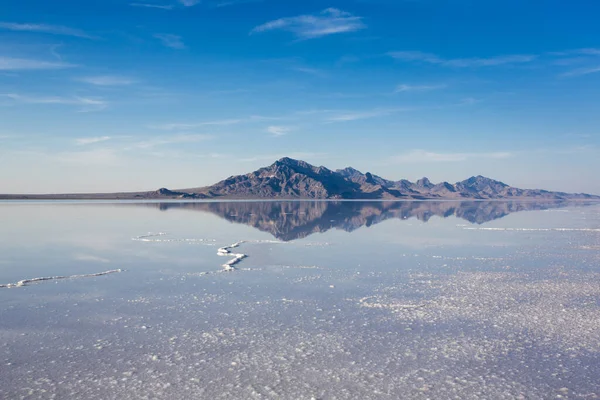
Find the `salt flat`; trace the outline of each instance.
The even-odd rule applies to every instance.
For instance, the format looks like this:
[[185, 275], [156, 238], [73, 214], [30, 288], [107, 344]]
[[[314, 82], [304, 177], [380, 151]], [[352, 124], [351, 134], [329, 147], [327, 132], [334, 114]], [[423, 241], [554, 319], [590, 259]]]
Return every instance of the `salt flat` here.
[[600, 397], [600, 252], [600, 206], [502, 207], [520, 212], [498, 212], [498, 205], [486, 203], [466, 206], [421, 202], [398, 210], [373, 203], [231, 203], [215, 206], [158, 206], [154, 204], [34, 203], [0, 203], [0, 284], [51, 276], [66, 277], [60, 280], [32, 281], [27, 285], [0, 288], [0, 398], [21, 399], [183, 399], [194, 398], [227, 399], [482, 399], [546, 399], [550, 398], [591, 399]]

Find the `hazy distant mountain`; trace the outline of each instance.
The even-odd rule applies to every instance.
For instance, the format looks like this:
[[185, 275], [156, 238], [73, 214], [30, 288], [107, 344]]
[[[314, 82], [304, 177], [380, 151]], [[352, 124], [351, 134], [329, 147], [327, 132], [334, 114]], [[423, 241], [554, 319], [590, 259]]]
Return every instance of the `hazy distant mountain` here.
[[173, 199], [355, 199], [370, 200], [379, 199], [478, 199], [517, 199], [560, 200], [595, 199], [600, 201], [600, 196], [515, 188], [501, 182], [481, 176], [475, 176], [454, 184], [446, 182], [434, 184], [427, 178], [423, 178], [414, 183], [407, 180], [391, 181], [368, 172], [364, 173], [350, 167], [335, 171], [322, 166], [317, 167], [302, 161], [286, 158], [282, 158], [271, 165], [245, 175], [234, 176], [208, 187], [176, 190], [162, 189], [149, 192], [125, 193], [42, 195], [0, 195], [0, 199]]
[[520, 189], [511, 187], [502, 182], [481, 176], [475, 176], [463, 181], [452, 184], [445, 182], [434, 184], [427, 178], [423, 178], [414, 183], [406, 180], [392, 181], [367, 172], [363, 173], [351, 167], [335, 171], [330, 170], [322, 166], [316, 167], [305, 162], [287, 158], [283, 158], [269, 166], [245, 175], [233, 176], [210, 187], [181, 190], [177, 191], [180, 195], [192, 195], [209, 198], [279, 199], [446, 199], [546, 199], [550, 200], [563, 199], [591, 199], [600, 197], [584, 194], [572, 194], [542, 190]]

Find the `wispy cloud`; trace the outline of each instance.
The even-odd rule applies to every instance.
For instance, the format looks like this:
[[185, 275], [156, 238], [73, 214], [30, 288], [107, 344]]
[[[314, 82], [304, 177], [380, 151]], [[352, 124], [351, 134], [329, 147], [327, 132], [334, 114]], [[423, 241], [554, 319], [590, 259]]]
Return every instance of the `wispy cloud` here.
[[80, 107], [79, 112], [86, 112], [99, 111], [104, 109], [108, 106], [107, 102], [101, 99], [97, 99], [81, 97], [63, 97], [49, 96], [30, 96], [11, 93], [6, 94], [0, 94], [0, 96], [8, 98], [12, 100], [16, 103], [24, 104], [73, 105]]
[[167, 130], [185, 130], [198, 128], [208, 126], [222, 126], [238, 124], [243, 121], [240, 119], [232, 119], [228, 120], [221, 120], [209, 121], [193, 123], [174, 123], [159, 125], [149, 126], [154, 129]]
[[362, 21], [362, 17], [355, 16], [347, 12], [334, 8], [328, 8], [318, 14], [302, 15], [294, 17], [283, 18], [271, 21], [256, 27], [249, 33], [253, 34], [277, 30], [281, 30], [290, 32], [300, 39], [312, 39], [334, 34], [338, 34], [358, 31], [367, 27]]
[[327, 118], [326, 121], [329, 122], [346, 122], [373, 118], [386, 116], [401, 112], [405, 112], [411, 110], [408, 108], [389, 108], [387, 109], [376, 109], [365, 111], [351, 111], [341, 112]]
[[600, 73], [600, 66], [596, 66], [594, 67], [590, 67], [578, 68], [567, 72], [561, 75], [564, 77], [569, 77], [586, 75], [596, 73]]
[[101, 137], [100, 137], [79, 138], [75, 140], [77, 145], [88, 145], [107, 141], [111, 139], [111, 137], [107, 136], [103, 136]]
[[169, 10], [173, 9], [173, 5], [162, 5], [147, 3], [130, 3], [130, 6], [137, 7], [153, 8], [158, 9]]
[[271, 134], [272, 136], [276, 137], [280, 137], [289, 134], [293, 129], [292, 127], [280, 126], [270, 126], [267, 128], [267, 132]]
[[329, 154], [325, 153], [303, 152], [293, 152], [289, 153], [284, 153], [265, 155], [257, 155], [252, 157], [246, 158], [241, 158], [236, 160], [242, 162], [275, 161], [283, 157], [289, 157], [295, 159], [300, 159], [304, 160], [309, 159], [316, 159], [325, 157]]
[[62, 62], [54, 62], [38, 60], [18, 58], [4, 57], [0, 56], [0, 71], [9, 71], [32, 70], [41, 70], [58, 69], [71, 68], [76, 67], [76, 65]]
[[573, 49], [564, 51], [551, 52], [545, 53], [551, 56], [564, 56], [581, 55], [596, 56], [600, 56], [600, 49], [596, 48], [581, 48], [577, 49]]
[[127, 77], [121, 76], [102, 75], [98, 76], [91, 76], [78, 78], [77, 80], [83, 82], [98, 86], [123, 86], [130, 85], [136, 82], [135, 80]]
[[318, 77], [326, 77], [327, 75], [326, 73], [318, 69], [307, 67], [292, 67], [292, 70], [303, 73], [311, 75]]
[[220, 1], [217, 1], [213, 3], [212, 2], [212, 7], [217, 8], [232, 6], [240, 4], [241, 4], [261, 2], [264, 0], [224, 0]]
[[201, 0], [179, 0], [179, 3], [186, 7], [191, 7], [201, 3]]
[[186, 47], [182, 40], [182, 37], [177, 35], [171, 34], [155, 34], [154, 37], [160, 40], [164, 46], [175, 49], [185, 49]]
[[63, 152], [51, 155], [52, 159], [66, 164], [85, 165], [117, 165], [119, 162], [118, 152], [114, 149], [106, 148], [100, 148], [87, 151], [81, 151]]
[[0, 29], [15, 31], [45, 33], [56, 35], [70, 36], [88, 39], [97, 39], [96, 37], [92, 36], [81, 30], [62, 26], [42, 24], [18, 23], [0, 22]]
[[407, 92], [411, 92], [418, 91], [416, 92], [425, 91], [429, 91], [443, 89], [447, 87], [446, 85], [415, 85], [405, 84], [401, 84], [396, 87], [395, 93]]
[[464, 68], [487, 67], [514, 64], [521, 64], [533, 61], [538, 57], [535, 55], [509, 55], [481, 58], [466, 58], [446, 59], [434, 54], [417, 51], [398, 51], [394, 52], [389, 52], [388, 55], [397, 60], [409, 62], [419, 62], [449, 67]]
[[159, 146], [175, 144], [190, 143], [195, 143], [210, 140], [214, 138], [212, 135], [198, 134], [178, 134], [174, 135], [154, 138], [142, 141], [134, 144], [134, 147], [142, 149], [150, 149]]
[[471, 153], [453, 152], [443, 153], [431, 152], [417, 149], [391, 158], [392, 163], [427, 163], [450, 162], [462, 162], [474, 159], [507, 159], [513, 157], [513, 154], [509, 152], [491, 152]]

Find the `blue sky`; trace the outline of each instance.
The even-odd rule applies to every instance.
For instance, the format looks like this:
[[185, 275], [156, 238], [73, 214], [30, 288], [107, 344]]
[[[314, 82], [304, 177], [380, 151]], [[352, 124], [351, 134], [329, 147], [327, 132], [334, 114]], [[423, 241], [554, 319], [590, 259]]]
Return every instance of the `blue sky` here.
[[96, 2], [76, 0], [5, 0], [0, 5], [0, 193], [117, 191], [204, 186], [234, 174], [247, 173], [286, 155], [333, 168], [351, 166], [392, 179], [429, 177], [434, 181], [458, 181], [479, 173], [521, 187], [600, 193], [600, 133], [600, 28], [597, 23], [600, 2], [574, 0], [405, 0], [286, 1], [280, 0], [105, 0]]

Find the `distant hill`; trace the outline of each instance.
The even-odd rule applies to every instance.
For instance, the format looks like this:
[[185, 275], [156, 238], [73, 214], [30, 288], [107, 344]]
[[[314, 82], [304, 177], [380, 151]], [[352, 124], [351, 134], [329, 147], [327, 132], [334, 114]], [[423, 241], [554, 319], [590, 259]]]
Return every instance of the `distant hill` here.
[[155, 191], [130, 193], [70, 194], [35, 195], [0, 195], [0, 199], [175, 199], [333, 199], [337, 200], [352, 199], [360, 200], [429, 199], [475, 200], [506, 199], [514, 200], [525, 199], [550, 200], [600, 200], [600, 196], [585, 194], [574, 194], [534, 189], [521, 189], [512, 187], [502, 182], [481, 176], [475, 176], [454, 184], [446, 182], [434, 184], [427, 178], [423, 178], [414, 183], [407, 180], [391, 181], [368, 172], [363, 173], [351, 167], [334, 171], [322, 166], [317, 167], [303, 161], [285, 157], [270, 165], [245, 175], [232, 176], [209, 187], [173, 190], [163, 188]]

